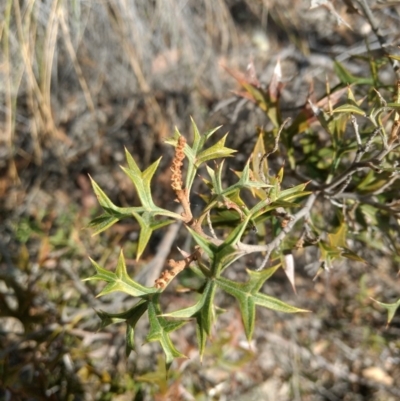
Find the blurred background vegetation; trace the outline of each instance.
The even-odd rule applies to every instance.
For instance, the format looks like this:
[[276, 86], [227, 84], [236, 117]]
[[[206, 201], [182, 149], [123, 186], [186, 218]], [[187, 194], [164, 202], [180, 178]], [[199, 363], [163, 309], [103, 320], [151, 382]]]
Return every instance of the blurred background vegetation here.
[[[267, 83], [279, 58], [285, 85], [281, 102], [288, 111], [303, 107], [311, 90], [317, 98], [326, 92], [326, 81], [333, 87], [339, 82], [334, 69], [334, 60], [342, 62], [353, 75], [369, 77], [369, 57], [381, 55], [381, 48], [367, 21], [359, 13], [351, 12], [350, 1], [334, 1], [335, 11], [327, 7], [310, 8], [310, 0], [205, 0], [201, 1], [91, 0], [3, 0], [0, 4], [0, 340], [0, 400], [386, 400], [398, 400], [400, 395], [400, 320], [398, 316], [386, 328], [386, 315], [369, 297], [389, 302], [398, 299], [398, 261], [389, 260], [379, 249], [371, 253], [370, 265], [344, 262], [313, 282], [312, 260], [300, 259], [296, 296], [282, 274], [269, 283], [270, 294], [314, 312], [305, 316], [285, 316], [266, 310], [259, 313], [254, 344], [248, 348], [238, 312], [227, 298], [225, 313], [201, 365], [196, 354], [194, 327], [184, 326], [178, 345], [191, 358], [173, 365], [167, 381], [158, 346], [136, 339], [141, 353], [125, 358], [124, 327], [113, 326], [97, 332], [100, 323], [93, 309], [122, 310], [124, 299], [106, 298], [99, 301], [94, 296], [98, 288], [80, 280], [93, 274], [87, 254], [103, 265], [114, 265], [122, 245], [131, 274], [136, 276], [152, 259], [162, 238], [154, 237], [141, 265], [134, 260], [138, 226], [135, 222], [120, 224], [94, 238], [85, 227], [99, 209], [88, 180], [89, 173], [117, 205], [134, 205], [138, 196], [118, 166], [124, 162], [124, 145], [143, 166], [163, 155], [154, 190], [160, 205], [175, 209], [169, 182], [169, 168], [173, 150], [163, 143], [176, 126], [189, 138], [190, 115], [202, 130], [223, 124], [222, 134], [230, 131], [229, 146], [240, 150], [235, 162], [244, 163], [257, 138], [257, 126], [269, 124], [262, 112], [234, 94], [238, 86], [226, 70], [245, 72], [251, 60], [261, 81]], [[400, 5], [395, 1], [368, 2], [390, 46], [396, 51], [400, 41]], [[381, 81], [395, 85], [395, 75], [390, 68], [381, 70]], [[171, 292], [169, 303], [179, 305], [179, 294]]]

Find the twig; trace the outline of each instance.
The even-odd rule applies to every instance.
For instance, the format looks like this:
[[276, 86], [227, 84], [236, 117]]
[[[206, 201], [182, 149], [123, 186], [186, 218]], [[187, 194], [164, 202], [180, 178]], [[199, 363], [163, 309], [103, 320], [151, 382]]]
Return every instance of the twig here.
[[376, 170], [379, 169], [378, 164], [384, 159], [387, 154], [391, 152], [400, 145], [399, 143], [393, 143], [388, 146], [383, 148], [379, 153], [367, 160], [363, 161], [356, 161], [361, 159], [364, 154], [370, 149], [372, 142], [376, 135], [381, 131], [381, 127], [377, 127], [372, 133], [369, 139], [365, 145], [362, 149], [356, 156], [356, 158], [353, 163], [349, 168], [339, 175], [330, 183], [324, 184], [326, 185], [321, 185], [319, 189], [323, 191], [330, 196], [334, 195], [330, 191], [346, 181], [350, 175], [350, 177], [357, 172], [365, 168], [368, 168]]
[[278, 150], [280, 136], [286, 124], [290, 122], [292, 118], [288, 117], [284, 121], [279, 128], [278, 132], [275, 138], [274, 148], [269, 152], [264, 154], [260, 159], [259, 164], [259, 174], [262, 181], [266, 183], [267, 181], [262, 168], [262, 164], [264, 160], [267, 160], [270, 155], [274, 153]]
[[369, 196], [364, 196], [357, 194], [353, 193], [349, 193], [343, 192], [345, 193], [337, 194], [333, 199], [337, 198], [342, 199], [350, 199], [358, 201], [372, 206], [378, 209], [383, 210], [392, 214], [400, 217], [400, 204], [397, 204], [395, 200], [392, 204], [383, 204], [382, 202], [378, 202], [374, 200]]
[[399, 80], [400, 78], [400, 68], [398, 63], [393, 59], [389, 55], [387, 48], [387, 43], [385, 38], [380, 32], [380, 28], [366, 0], [357, 0], [364, 14], [370, 25], [372, 30], [376, 36], [379, 42], [381, 48], [384, 53], [389, 59], [393, 69]]
[[257, 269], [257, 271], [264, 269], [269, 259], [272, 252], [279, 246], [282, 241], [286, 236], [293, 228], [296, 223], [302, 218], [308, 216], [313, 205], [316, 199], [317, 199], [318, 193], [311, 194], [303, 208], [298, 212], [291, 217], [293, 217], [282, 230], [274, 239], [274, 240], [264, 247], [264, 251], [266, 251], [266, 255], [263, 260], [261, 264]]

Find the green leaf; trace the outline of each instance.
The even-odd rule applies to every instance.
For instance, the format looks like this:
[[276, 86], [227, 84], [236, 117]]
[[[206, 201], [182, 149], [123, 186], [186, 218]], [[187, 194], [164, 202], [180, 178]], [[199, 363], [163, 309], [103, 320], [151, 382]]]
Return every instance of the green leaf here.
[[193, 150], [197, 156], [199, 153], [203, 148], [207, 140], [210, 139], [213, 134], [223, 126], [219, 126], [206, 132], [205, 134], [201, 135], [196, 124], [193, 119], [194, 118], [191, 118], [192, 126], [194, 134]]
[[126, 332], [125, 341], [126, 341], [125, 348], [125, 354], [127, 358], [128, 358], [131, 352], [134, 351], [134, 328], [128, 324], [127, 324], [126, 328]]
[[386, 105], [387, 108], [398, 109], [396, 110], [400, 109], [400, 103], [394, 103], [390, 102], [386, 104]]
[[209, 241], [201, 235], [197, 233], [192, 229], [188, 226], [186, 226], [191, 235], [202, 250], [206, 252], [207, 255], [211, 258], [213, 258], [217, 248], [217, 246], [213, 244], [213, 243]]
[[126, 311], [118, 313], [111, 313], [100, 310], [95, 310], [96, 313], [101, 320], [101, 327], [102, 329], [106, 327], [111, 324], [119, 323], [125, 321], [129, 321], [133, 328], [134, 328], [137, 322], [143, 314], [147, 309], [147, 300], [141, 300], [131, 308]]
[[97, 296], [99, 297], [117, 291], [123, 292], [135, 297], [142, 297], [159, 291], [155, 288], [145, 287], [130, 278], [127, 273], [124, 256], [123, 256], [122, 249], [117, 264], [116, 272], [114, 273], [107, 270], [101, 267], [94, 261], [90, 259], [96, 270], [96, 275], [86, 279], [83, 281], [92, 280], [102, 280], [108, 283], [102, 291]]
[[264, 207], [268, 204], [269, 200], [266, 199], [257, 203], [248, 213], [242, 222], [232, 230], [222, 244], [218, 246], [215, 252], [212, 260], [211, 271], [213, 276], [218, 276], [226, 268], [236, 260], [243, 255], [243, 251], [236, 250], [235, 245], [237, 245], [244, 233], [247, 227], [253, 216], [257, 213]]
[[164, 316], [179, 318], [196, 318], [196, 330], [200, 355], [201, 360], [204, 353], [207, 336], [208, 337], [210, 335], [212, 323], [214, 319], [214, 300], [216, 288], [216, 283], [212, 280], [208, 280], [206, 284], [200, 299], [196, 304], [190, 307], [172, 312]]
[[350, 260], [356, 261], [364, 263], [367, 263], [365, 259], [364, 259], [360, 256], [351, 250], [347, 248], [344, 248], [344, 250], [341, 255], [341, 256], [346, 258]]
[[319, 247], [321, 253], [320, 260], [324, 262], [328, 267], [331, 267], [333, 261], [340, 258], [342, 254], [342, 250], [340, 248], [333, 246], [322, 240], [321, 239], [318, 243], [318, 247]]
[[142, 216], [137, 213], [133, 212], [132, 213], [139, 223], [140, 227], [141, 227], [138, 245], [136, 260], [139, 260], [142, 254], [150, 239], [152, 232], [158, 229], [175, 222], [172, 220], [165, 220], [161, 221], [154, 218], [154, 214], [145, 212]]
[[334, 67], [336, 74], [343, 84], [347, 85], [350, 84], [366, 84], [372, 86], [374, 85], [374, 80], [370, 78], [358, 77], [355, 76], [350, 73], [340, 62], [336, 61], [334, 61]]
[[366, 112], [357, 106], [352, 104], [345, 104], [336, 108], [331, 112], [336, 113], [350, 113], [366, 116]]
[[255, 315], [255, 307], [258, 305], [278, 311], [289, 313], [299, 312], [303, 312], [305, 311], [287, 304], [275, 298], [259, 293], [259, 292], [265, 281], [273, 275], [280, 266], [280, 264], [260, 272], [251, 271], [247, 269], [247, 273], [250, 275], [249, 280], [245, 283], [240, 283], [221, 277], [216, 278], [215, 281], [220, 288], [237, 299], [240, 309], [247, 338], [249, 341], [252, 337], [254, 329]]
[[388, 312], [387, 326], [388, 325], [389, 325], [393, 318], [396, 312], [400, 305], [400, 299], [397, 300], [397, 302], [390, 304], [380, 302], [372, 298], [371, 299], [379, 305], [386, 309]]
[[148, 307], [148, 301], [142, 300], [128, 310], [124, 312], [118, 313], [110, 313], [100, 310], [95, 312], [101, 320], [101, 329], [102, 329], [109, 325], [121, 322], [126, 321], [127, 326], [126, 331], [126, 356], [128, 357], [131, 351], [134, 350], [134, 330], [137, 323]]
[[[192, 120], [192, 126], [194, 134], [194, 140], [191, 148], [188, 143], [185, 145], [184, 152], [189, 162], [188, 164], [185, 183], [185, 187], [188, 192], [190, 192], [194, 179], [195, 179], [198, 168], [206, 161], [223, 157], [229, 157], [232, 153], [236, 152], [236, 150], [225, 147], [226, 135], [214, 145], [207, 149], [204, 148], [206, 142], [220, 127], [211, 130], [202, 135], [199, 131], [198, 128], [193, 119]], [[177, 129], [172, 140], [167, 140], [166, 142], [176, 147], [180, 135], [181, 135]]]
[[94, 191], [99, 202], [99, 203], [106, 212], [110, 213], [119, 211], [119, 208], [111, 202], [111, 201], [103, 191], [93, 179], [89, 176]]
[[129, 168], [121, 167], [123, 171], [127, 174], [132, 181], [135, 186], [142, 205], [145, 209], [149, 211], [153, 210], [157, 208], [154, 203], [152, 197], [150, 185], [153, 176], [160, 162], [161, 158], [156, 161], [145, 170], [141, 172], [135, 161], [127, 149], [125, 149], [126, 157], [128, 164]]
[[255, 212], [253, 218], [257, 224], [263, 221], [267, 218], [270, 217], [266, 214], [270, 211], [275, 210], [279, 208], [294, 208], [299, 207], [299, 205], [291, 202], [288, 202], [280, 200], [277, 200], [272, 203], [262, 208], [256, 213]]
[[246, 164], [242, 172], [235, 172], [240, 177], [239, 181], [225, 190], [223, 194], [226, 195], [235, 191], [243, 189], [253, 189], [268, 188], [273, 186], [265, 183], [259, 179], [251, 179], [251, 172], [249, 164], [250, 164], [250, 159]]
[[260, 89], [256, 87], [252, 84], [242, 81], [243, 82], [240, 82], [245, 90], [249, 93], [254, 100], [258, 107], [266, 113], [268, 112], [270, 105], [269, 103], [272, 103], [268, 98], [267, 94], [261, 89]]
[[146, 338], [149, 342], [159, 341], [165, 354], [166, 360], [166, 370], [168, 370], [174, 358], [185, 358], [187, 357], [178, 351], [173, 344], [169, 336], [169, 333], [174, 331], [186, 324], [186, 321], [169, 321], [162, 315], [158, 299], [158, 297], [154, 297], [149, 303], [148, 307], [148, 311], [150, 327], [149, 333]]
[[290, 201], [291, 201], [300, 197], [303, 197], [312, 193], [312, 192], [308, 191], [304, 191], [305, 187], [307, 186], [308, 182], [306, 183], [300, 184], [294, 187], [284, 190], [280, 191], [278, 198], [279, 200]]
[[131, 309], [132, 313], [127, 317], [126, 321], [127, 325], [126, 338], [126, 347], [125, 345], [126, 356], [128, 357], [131, 351], [134, 351], [134, 330], [138, 321], [140, 318], [148, 308], [148, 301], [141, 301]]
[[335, 233], [329, 233], [328, 236], [330, 246], [334, 248], [345, 248], [346, 246], [346, 241], [347, 231], [348, 227], [347, 226], [343, 221], [340, 226], [338, 228]]
[[310, 312], [307, 310], [301, 309], [288, 304], [278, 299], [264, 294], [259, 293], [254, 296], [256, 305], [258, 305], [270, 309], [280, 312], [287, 313], [291, 313]]
[[110, 227], [114, 224], [119, 221], [119, 218], [108, 214], [104, 214], [100, 216], [99, 216], [94, 219], [89, 223], [88, 228], [92, 228], [96, 231], [91, 235], [94, 236], [104, 231]]
[[197, 159], [198, 166], [199, 165], [207, 161], [220, 158], [230, 157], [232, 154], [237, 152], [236, 150], [228, 148], [224, 146], [226, 140], [227, 134], [223, 137], [214, 145], [198, 154]]

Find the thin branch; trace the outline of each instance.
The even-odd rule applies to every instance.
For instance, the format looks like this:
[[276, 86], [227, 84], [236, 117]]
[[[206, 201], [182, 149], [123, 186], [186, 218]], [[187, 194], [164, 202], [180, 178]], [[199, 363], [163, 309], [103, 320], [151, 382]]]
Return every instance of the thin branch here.
[[[330, 183], [321, 186], [319, 189], [324, 191], [326, 193], [335, 188], [346, 181], [348, 177], [365, 168], [371, 168], [369, 169], [379, 170], [378, 164], [385, 158], [387, 154], [391, 152], [400, 145], [399, 143], [393, 143], [389, 146], [384, 148], [377, 154], [369, 159], [364, 161], [360, 161], [356, 162], [356, 159], [353, 163], [349, 168], [339, 175]], [[359, 159], [368, 151], [370, 147], [375, 136], [381, 131], [381, 127], [377, 127], [373, 132], [363, 149], [360, 156], [356, 157]], [[332, 195], [331, 193], [328, 195]]]
[[284, 129], [285, 125], [291, 121], [291, 117], [287, 117], [284, 121], [279, 128], [278, 132], [275, 138], [274, 148], [269, 152], [264, 154], [260, 159], [259, 164], [259, 173], [260, 177], [263, 182], [267, 182], [266, 178], [263, 171], [262, 166], [263, 161], [268, 159], [269, 156], [274, 153], [278, 150], [279, 142], [281, 133]]
[[379, 42], [381, 48], [384, 53], [389, 59], [393, 69], [399, 80], [400, 78], [400, 68], [398, 62], [390, 57], [387, 50], [387, 46], [386, 38], [381, 34], [379, 25], [374, 16], [366, 0], [357, 0], [364, 14], [370, 25], [372, 30], [376, 36]]
[[265, 251], [266, 255], [261, 265], [257, 269], [257, 271], [264, 269], [269, 259], [271, 254], [280, 244], [289, 232], [291, 232], [295, 224], [301, 219], [308, 216], [313, 205], [317, 198], [318, 193], [311, 194], [303, 208], [299, 212], [298, 211], [282, 230], [275, 238], [275, 239], [268, 244], [263, 246], [250, 246], [241, 244], [241, 249], [245, 251], [245, 253], [250, 253], [254, 252]]
[[400, 205], [397, 200], [389, 204], [383, 204], [382, 202], [378, 202], [374, 200], [369, 196], [361, 195], [353, 193], [344, 193], [339, 194], [335, 195], [335, 198], [342, 199], [350, 199], [358, 201], [358, 202], [370, 205], [380, 210], [383, 210], [389, 213], [400, 217]]

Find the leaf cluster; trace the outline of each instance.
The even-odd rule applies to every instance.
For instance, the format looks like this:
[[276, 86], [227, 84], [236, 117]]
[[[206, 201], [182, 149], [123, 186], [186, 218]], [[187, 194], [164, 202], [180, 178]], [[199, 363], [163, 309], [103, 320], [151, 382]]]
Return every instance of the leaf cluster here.
[[[215, 303], [216, 291], [223, 291], [237, 299], [240, 308], [247, 338], [251, 339], [254, 329], [256, 305], [287, 313], [303, 311], [261, 292], [264, 282], [279, 268], [280, 264], [259, 272], [247, 270], [249, 278], [244, 284], [223, 277], [222, 273], [239, 258], [249, 253], [262, 251], [262, 247], [248, 245], [242, 241], [248, 228], [256, 227], [279, 208], [295, 206], [292, 201], [307, 194], [303, 185], [281, 191], [278, 178], [270, 185], [258, 178], [248, 162], [234, 184], [224, 188], [223, 177], [223, 161], [213, 167], [205, 165], [209, 178], [204, 180], [209, 191], [203, 196], [207, 204], [198, 216], [193, 216], [189, 202], [192, 185], [200, 167], [208, 161], [231, 156], [235, 151], [225, 146], [226, 136], [207, 148], [207, 141], [216, 130], [201, 135], [193, 121], [194, 140], [192, 146], [185, 143], [183, 151], [188, 164], [185, 174], [184, 188], [175, 188], [177, 197], [185, 211], [181, 215], [156, 206], [151, 195], [151, 180], [159, 163], [159, 159], [142, 173], [131, 155], [126, 151], [128, 167], [122, 167], [135, 186], [141, 202], [140, 207], [120, 208], [114, 204], [92, 179], [93, 187], [104, 213], [89, 224], [98, 234], [125, 217], [134, 217], [139, 223], [141, 228], [138, 244], [137, 258], [139, 259], [149, 241], [152, 232], [180, 219], [197, 245], [192, 254], [179, 261], [169, 260], [169, 269], [157, 280], [154, 287], [145, 287], [128, 276], [122, 250], [114, 273], [92, 261], [96, 274], [88, 280], [101, 280], [107, 283], [99, 296], [117, 292], [123, 292], [139, 300], [133, 308], [121, 313], [98, 312], [103, 327], [113, 323], [125, 321], [127, 325], [126, 340], [127, 354], [134, 349], [134, 329], [140, 317], [147, 312], [150, 325], [147, 341], [158, 341], [165, 352], [167, 366], [175, 357], [184, 357], [175, 347], [170, 338], [170, 333], [178, 329], [190, 320], [195, 320], [200, 354], [203, 355], [207, 338], [210, 334], [218, 307]], [[198, 276], [202, 283], [198, 291], [197, 301], [193, 306], [165, 314], [162, 310], [160, 299], [167, 286], [183, 268], [189, 268]], [[222, 219], [235, 219], [240, 222], [222, 238], [218, 238], [212, 228], [213, 222]], [[253, 193], [259, 200], [253, 205], [247, 205], [240, 196], [244, 190]], [[176, 130], [174, 137], [166, 142], [178, 148], [181, 134]], [[210, 226], [205, 225], [208, 216]], [[216, 210], [211, 219], [209, 215]]]
[[[282, 266], [294, 288], [294, 250], [311, 246], [316, 247], [319, 253], [319, 272], [332, 267], [336, 259], [365, 260], [349, 247], [349, 240], [367, 243], [374, 241], [376, 247], [400, 254], [397, 241], [400, 215], [398, 154], [400, 131], [400, 83], [394, 89], [385, 87], [379, 82], [376, 64], [371, 78], [354, 77], [341, 64], [336, 63], [337, 74], [342, 83], [318, 100], [310, 98], [302, 110], [289, 121], [282, 116], [280, 97], [283, 86], [278, 65], [269, 86], [265, 90], [254, 76], [250, 79], [236, 72], [231, 72], [244, 90], [238, 94], [253, 102], [266, 113], [273, 127], [269, 131], [259, 128], [253, 151], [243, 169], [235, 172], [236, 181], [228, 186], [225, 181], [225, 160], [237, 151], [225, 146], [227, 134], [210, 146], [210, 139], [219, 128], [201, 134], [193, 121], [194, 140], [190, 145], [177, 129], [174, 136], [165, 142], [175, 147], [171, 187], [183, 209], [182, 215], [157, 206], [152, 198], [151, 181], [161, 160], [141, 171], [130, 153], [126, 151], [127, 167], [121, 167], [137, 190], [141, 206], [125, 208], [116, 206], [92, 179], [93, 187], [103, 211], [90, 225], [97, 234], [124, 218], [136, 218], [141, 228], [138, 242], [137, 259], [141, 257], [153, 232], [180, 220], [196, 244], [190, 253], [182, 252], [182, 260], [169, 260], [169, 267], [156, 281], [154, 287], [144, 287], [128, 275], [122, 251], [114, 273], [92, 261], [96, 274], [88, 280], [101, 280], [107, 283], [99, 296], [119, 291], [136, 298], [137, 302], [132, 308], [121, 313], [98, 312], [103, 328], [111, 323], [126, 322], [126, 355], [134, 349], [134, 333], [137, 322], [146, 312], [150, 323], [147, 341], [158, 341], [165, 353], [167, 368], [176, 357], [184, 357], [171, 340], [171, 334], [189, 321], [195, 320], [199, 352], [202, 357], [219, 309], [216, 300], [217, 291], [222, 291], [234, 297], [238, 303], [246, 336], [250, 340], [254, 332], [256, 306], [289, 313], [305, 311], [263, 293], [263, 284]], [[185, 269], [190, 269], [200, 282], [192, 306], [164, 314], [161, 301], [165, 288]], [[239, 259], [251, 253], [262, 253], [263, 261], [255, 270], [246, 269], [248, 278], [246, 283], [228, 279], [224, 273]], [[206, 205], [194, 216], [190, 201], [194, 183], [200, 169], [208, 175], [201, 178], [205, 188], [201, 195]], [[285, 165], [273, 171], [271, 160], [277, 155], [285, 160]], [[257, 243], [247, 241], [251, 232], [257, 233]], [[387, 103], [380, 91], [392, 98]]]

